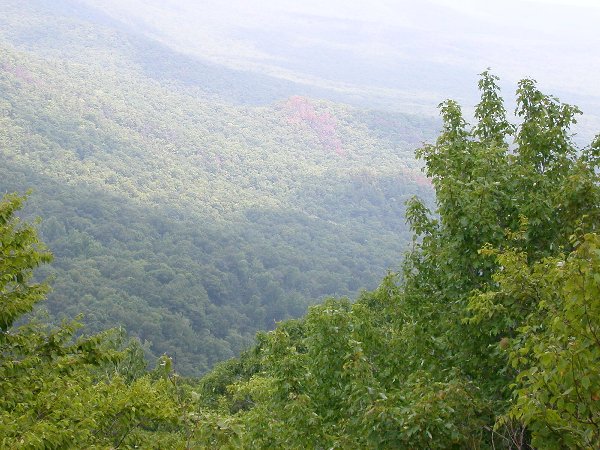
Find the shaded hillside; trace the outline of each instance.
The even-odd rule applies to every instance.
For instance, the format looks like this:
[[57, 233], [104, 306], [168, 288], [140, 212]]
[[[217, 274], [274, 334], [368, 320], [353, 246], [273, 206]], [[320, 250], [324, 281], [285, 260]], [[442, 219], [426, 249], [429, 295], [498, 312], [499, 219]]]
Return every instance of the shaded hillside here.
[[[261, 107], [233, 102], [209, 81], [226, 79], [198, 65], [193, 80], [183, 80], [162, 67], [173, 54], [144, 53], [140, 41], [106, 19], [100, 20], [69, 9], [69, 3], [30, 2], [26, 5], [3, 2], [7, 12], [2, 18], [0, 76], [0, 191], [35, 189], [27, 211], [44, 217], [41, 233], [56, 257], [52, 270], [57, 281], [47, 304], [53, 318], [83, 312], [92, 331], [120, 324], [144, 341], [150, 355], [171, 354], [182, 373], [201, 373], [218, 360], [232, 356], [250, 342], [255, 330], [274, 327], [275, 321], [302, 314], [306, 306], [327, 295], [354, 295], [360, 288], [372, 288], [388, 268], [396, 268], [408, 241], [403, 202], [415, 193], [432, 195], [411, 154], [416, 143], [431, 136], [435, 123], [408, 115], [385, 115], [303, 97], [285, 97]], [[273, 98], [271, 84], [255, 79], [243, 88], [256, 86], [263, 102]], [[145, 65], [153, 65], [151, 77]], [[150, 64], [156, 56], [162, 63]]]

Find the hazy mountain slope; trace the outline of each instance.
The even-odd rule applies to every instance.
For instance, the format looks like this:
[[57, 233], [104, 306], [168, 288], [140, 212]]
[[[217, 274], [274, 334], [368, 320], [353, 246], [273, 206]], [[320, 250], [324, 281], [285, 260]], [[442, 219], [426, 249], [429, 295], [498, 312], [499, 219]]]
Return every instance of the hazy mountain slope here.
[[[376, 0], [369, 2], [337, 0], [322, 1], [268, 0], [257, 1], [235, 0], [220, 2], [212, 0], [82, 0], [87, 4], [118, 20], [129, 29], [151, 37], [176, 50], [227, 67], [244, 69], [281, 80], [290, 80], [322, 88], [324, 97], [360, 105], [406, 112], [420, 111], [436, 116], [435, 106], [445, 97], [461, 100], [467, 112], [478, 99], [470, 87], [476, 83], [477, 75], [489, 66], [501, 77], [506, 99], [511, 98], [516, 82], [526, 76], [535, 77], [544, 91], [552, 92], [566, 102], [579, 105], [585, 113], [585, 121], [576, 128], [585, 143], [592, 138], [600, 123], [600, 91], [595, 75], [600, 69], [600, 35], [597, 31], [600, 7], [589, 0], [573, 4], [565, 0], [512, 0], [481, 2], [477, 0], [452, 1], [448, 0]], [[512, 110], [514, 105], [509, 100], [507, 109]]]
[[[270, 79], [198, 63], [131, 33], [109, 19], [67, 2], [3, 2], [0, 32], [0, 191], [36, 189], [29, 206], [30, 213], [45, 217], [41, 232], [56, 256], [54, 289], [47, 306], [54, 317], [84, 312], [92, 330], [121, 324], [147, 343], [148, 352], [157, 355], [166, 352], [174, 357], [179, 371], [199, 374], [216, 361], [238, 352], [259, 328], [271, 328], [276, 320], [301, 314], [306, 306], [326, 295], [354, 295], [360, 287], [372, 288], [387, 268], [397, 266], [408, 239], [403, 217], [405, 200], [412, 194], [430, 195], [430, 187], [420, 174], [412, 156], [413, 148], [429, 137], [437, 125], [430, 120], [398, 114], [392, 115], [294, 96], [294, 85], [270, 84]], [[266, 106], [251, 106], [279, 98]]]

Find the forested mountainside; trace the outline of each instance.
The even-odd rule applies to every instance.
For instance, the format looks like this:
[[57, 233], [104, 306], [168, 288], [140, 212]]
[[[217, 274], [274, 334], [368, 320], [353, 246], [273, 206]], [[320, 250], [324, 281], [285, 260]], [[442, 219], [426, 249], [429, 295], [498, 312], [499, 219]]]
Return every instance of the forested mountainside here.
[[52, 259], [31, 225], [16, 216], [25, 199], [9, 194], [0, 201], [0, 393], [0, 446], [4, 448], [208, 448], [241, 449], [269, 448], [594, 449], [600, 448], [600, 210], [600, 134], [583, 150], [573, 146], [570, 130], [580, 111], [540, 92], [532, 80], [521, 80], [517, 92], [519, 125], [508, 122], [495, 77], [486, 71], [480, 79], [481, 101], [477, 106], [475, 127], [467, 124], [456, 101], [442, 103], [443, 130], [435, 143], [418, 149], [436, 193], [436, 210], [430, 211], [421, 198], [411, 198], [406, 212], [415, 243], [399, 272], [386, 276], [376, 290], [363, 292], [355, 303], [336, 297], [311, 307], [304, 318], [280, 322], [274, 331], [258, 333], [255, 346], [237, 358], [220, 364], [200, 380], [178, 376], [168, 355], [149, 373], [138, 340], [127, 342], [119, 330], [73, 337], [77, 325], [69, 322], [53, 329], [22, 317], [45, 297], [49, 287], [32, 279], [33, 268]]
[[74, 1], [19, 2], [0, 0], [0, 192], [33, 190], [25, 212], [43, 218], [40, 233], [56, 258], [39, 276], [52, 275], [52, 289], [46, 306], [54, 320], [83, 313], [87, 330], [96, 331], [119, 325], [142, 340], [148, 355], [170, 354], [180, 373], [197, 375], [248, 346], [256, 330], [273, 328], [277, 321], [302, 315], [308, 306], [329, 295], [354, 296], [361, 288], [372, 289], [387, 270], [397, 268], [410, 239], [405, 222], [405, 201], [415, 193], [431, 200], [432, 189], [413, 158], [413, 149], [432, 137], [437, 123], [420, 117], [361, 109], [313, 99], [305, 87], [198, 62], [130, 32], [116, 22]]

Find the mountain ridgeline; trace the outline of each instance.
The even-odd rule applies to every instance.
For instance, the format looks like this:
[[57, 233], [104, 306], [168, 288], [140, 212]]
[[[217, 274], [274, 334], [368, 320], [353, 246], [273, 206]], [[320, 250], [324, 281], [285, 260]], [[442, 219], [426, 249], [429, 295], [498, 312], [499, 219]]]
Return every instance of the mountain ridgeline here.
[[182, 374], [200, 375], [216, 362], [238, 354], [251, 343], [256, 330], [271, 329], [282, 319], [302, 316], [308, 306], [329, 295], [354, 297], [360, 289], [372, 289], [389, 268], [397, 268], [411, 238], [405, 222], [405, 201], [415, 193], [432, 200], [432, 189], [414, 158], [413, 149], [434, 135], [438, 122], [420, 117], [361, 109], [312, 98], [319, 90], [208, 64], [195, 60], [130, 31], [127, 27], [76, 1], [3, 2], [0, 18], [0, 192], [33, 190], [24, 213], [44, 217], [39, 232], [55, 256], [53, 265], [40, 270], [40, 277], [52, 276], [52, 290], [45, 305], [54, 322], [84, 313], [83, 321], [92, 332], [120, 325], [140, 340], [151, 359], [168, 353]]

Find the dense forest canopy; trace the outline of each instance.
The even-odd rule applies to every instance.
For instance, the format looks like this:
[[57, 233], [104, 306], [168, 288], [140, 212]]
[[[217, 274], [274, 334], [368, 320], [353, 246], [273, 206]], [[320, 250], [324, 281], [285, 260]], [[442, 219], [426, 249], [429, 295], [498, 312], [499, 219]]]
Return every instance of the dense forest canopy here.
[[[343, 448], [600, 449], [600, 135], [596, 135], [598, 86], [592, 82], [595, 60], [576, 57], [597, 47], [596, 6], [583, 11], [553, 0], [520, 35], [528, 12], [540, 7], [529, 1], [510, 24], [501, 19], [518, 1], [472, 8], [478, 2], [424, 1], [396, 15], [408, 2], [275, 1], [219, 3], [161, 0], [0, 0], [0, 449], [127, 448]], [[536, 72], [549, 62], [556, 72], [540, 81], [511, 79], [527, 52]], [[479, 101], [471, 85], [480, 63], [499, 59], [504, 84], [488, 69], [479, 77]], [[460, 98], [439, 104], [441, 120], [420, 115], [438, 101], [441, 89]], [[515, 82], [516, 96], [504, 102], [500, 89]], [[558, 87], [563, 102], [542, 92], [553, 83]], [[418, 23], [425, 10], [429, 21]]]
[[207, 448], [597, 448], [600, 444], [600, 243], [600, 135], [584, 150], [572, 145], [569, 129], [579, 110], [541, 93], [532, 79], [522, 80], [517, 91], [519, 125], [507, 121], [495, 77], [485, 71], [480, 80], [481, 101], [476, 107], [476, 126], [468, 126], [456, 101], [442, 103], [443, 130], [435, 143], [418, 150], [437, 195], [434, 215], [418, 197], [409, 201], [407, 216], [413, 232], [413, 245], [399, 273], [387, 275], [376, 290], [362, 293], [356, 302], [332, 297], [298, 320], [283, 321], [271, 332], [257, 334], [256, 345], [237, 358], [220, 364], [200, 380], [184, 379], [174, 374], [171, 359], [163, 357], [155, 370], [147, 373], [140, 343], [124, 341], [117, 331], [74, 338], [74, 323], [51, 329], [36, 321], [14, 322], [46, 296], [47, 286], [32, 279], [32, 269], [51, 258], [33, 228], [15, 216], [24, 199], [12, 194], [0, 202], [0, 346], [2, 446], [8, 447], [61, 448], [73, 446], [99, 447]]
[[251, 343], [255, 331], [273, 328], [276, 321], [304, 314], [308, 306], [329, 295], [355, 296], [361, 288], [372, 289], [389, 268], [396, 268], [411, 238], [404, 220], [404, 200], [417, 193], [431, 200], [431, 187], [413, 157], [412, 149], [435, 134], [437, 122], [415, 116], [360, 109], [292, 93], [319, 94], [289, 83], [280, 84], [246, 73], [199, 62], [125, 29], [115, 21], [90, 8], [63, 1], [1, 2], [0, 34], [0, 192], [33, 190], [26, 212], [44, 217], [40, 233], [55, 256], [53, 266], [41, 270], [55, 279], [46, 307], [56, 323], [84, 312], [83, 321], [96, 332], [119, 324], [141, 339], [149, 357], [169, 353], [181, 373], [200, 375], [218, 361], [237, 355]]

